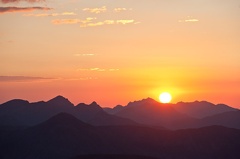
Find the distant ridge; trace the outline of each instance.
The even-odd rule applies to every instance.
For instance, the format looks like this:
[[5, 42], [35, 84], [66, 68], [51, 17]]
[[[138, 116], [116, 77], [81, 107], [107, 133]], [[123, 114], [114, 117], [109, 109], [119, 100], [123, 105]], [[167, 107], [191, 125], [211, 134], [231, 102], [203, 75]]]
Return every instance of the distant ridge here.
[[230, 111], [237, 111], [238, 109], [233, 108], [229, 106], [223, 104], [219, 104], [215, 105], [209, 102], [205, 101], [196, 101], [194, 102], [180, 102], [174, 105], [174, 108], [178, 111], [182, 113], [184, 113], [190, 116], [198, 118], [202, 118], [218, 114]]

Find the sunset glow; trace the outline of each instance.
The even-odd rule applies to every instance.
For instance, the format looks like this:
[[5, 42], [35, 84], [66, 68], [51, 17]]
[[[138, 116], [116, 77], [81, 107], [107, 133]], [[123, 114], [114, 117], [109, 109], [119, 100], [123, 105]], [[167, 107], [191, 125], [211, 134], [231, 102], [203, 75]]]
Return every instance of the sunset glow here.
[[74, 103], [82, 102], [89, 103], [95, 101], [104, 106], [113, 107], [118, 104], [126, 105], [130, 101], [138, 100], [149, 97], [159, 100], [159, 92], [169, 91], [174, 98], [171, 102], [204, 100], [216, 103], [225, 103], [231, 106], [240, 108], [240, 44], [240, 4], [239, 0], [204, 1], [198, 0], [147, 1], [131, 0], [100, 1], [90, 0], [56, 1], [30, 0], [0, 0], [0, 97], [0, 104], [14, 98], [19, 98], [31, 101], [48, 100], [58, 95], [62, 95], [68, 98]]

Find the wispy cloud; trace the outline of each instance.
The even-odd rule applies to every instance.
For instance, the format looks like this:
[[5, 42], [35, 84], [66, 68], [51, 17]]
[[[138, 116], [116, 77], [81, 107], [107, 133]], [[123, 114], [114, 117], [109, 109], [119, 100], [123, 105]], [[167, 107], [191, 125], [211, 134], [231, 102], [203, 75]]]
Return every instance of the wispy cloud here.
[[136, 20], [131, 19], [113, 20], [109, 20], [99, 21], [95, 21], [98, 19], [96, 18], [89, 17], [83, 20], [79, 19], [58, 19], [52, 20], [52, 23], [57, 25], [64, 24], [78, 24], [79, 22], [81, 28], [82, 27], [93, 27], [105, 25], [112, 25], [114, 24], [119, 25], [134, 24], [138, 24], [139, 22], [134, 21]]
[[181, 23], [182, 22], [187, 22], [185, 23], [189, 22], [193, 22], [191, 23], [198, 22], [199, 22], [199, 19], [193, 18], [190, 16], [188, 16], [188, 17], [182, 20], [177, 21]]
[[136, 22], [135, 21], [131, 19], [132, 20], [117, 20], [116, 23], [119, 24], [128, 24]]
[[108, 11], [107, 10], [106, 6], [102, 6], [104, 7], [96, 8], [84, 8], [83, 11], [86, 11], [92, 13], [98, 14], [104, 12]]
[[79, 71], [96, 71], [100, 72], [111, 71], [119, 71], [119, 69], [112, 68], [108, 69], [103, 68], [99, 68], [95, 67], [97, 68], [80, 68], [76, 70]]
[[130, 19], [132, 20], [108, 20], [96, 22], [85, 23], [85, 24], [80, 25], [80, 27], [93, 27], [105, 25], [121, 24], [123, 25], [130, 24], [138, 24], [138, 22], [135, 22], [137, 21]]
[[0, 7], [0, 14], [8, 13], [21, 12], [31, 12], [37, 10], [50, 10], [53, 8], [43, 7]]
[[56, 20], [52, 20], [52, 23], [57, 25], [62, 24], [75, 24], [81, 22], [81, 20], [79, 19], [54, 19]]
[[80, 26], [81, 27], [90, 27], [101, 26], [105, 24], [104, 22], [97, 22], [93, 23], [87, 23]]
[[92, 80], [96, 80], [99, 78], [95, 77], [83, 77], [79, 78], [74, 78], [68, 79], [66, 80], [73, 81], [81, 81]]
[[45, 0], [0, 0], [0, 2], [5, 3], [10, 3], [23, 2], [35, 3], [40, 2], [45, 2]]
[[83, 19], [85, 20], [77, 19], [56, 19], [52, 20], [52, 23], [57, 25], [62, 24], [75, 24], [79, 23], [84, 24], [92, 22], [93, 19], [97, 19], [95, 18], [87, 17], [89, 18]]
[[0, 76], [0, 82], [24, 82], [39, 81], [54, 80], [56, 79], [54, 78], [48, 78], [40, 77], [24, 76]]
[[114, 10], [113, 8], [114, 12], [118, 12], [127, 11], [131, 11], [132, 9], [131, 7], [130, 9], [124, 8], [114, 8]]
[[128, 9], [124, 8], [114, 8], [114, 11], [117, 12], [126, 11]]
[[108, 69], [108, 71], [119, 71], [119, 69]]
[[88, 53], [89, 54], [74, 54], [74, 56], [94, 56], [96, 54], [92, 54]]
[[35, 14], [24, 14], [24, 16], [28, 16], [41, 17], [48, 17], [63, 16], [69, 16], [78, 15], [76, 13], [72, 12], [64, 12], [62, 13], [52, 13], [48, 14], [50, 13]]

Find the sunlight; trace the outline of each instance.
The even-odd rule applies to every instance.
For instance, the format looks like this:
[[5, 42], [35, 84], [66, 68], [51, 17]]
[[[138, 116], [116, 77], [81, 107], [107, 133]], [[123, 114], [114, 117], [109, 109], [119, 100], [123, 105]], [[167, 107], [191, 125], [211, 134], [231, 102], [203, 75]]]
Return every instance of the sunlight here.
[[164, 92], [160, 94], [159, 99], [161, 103], [169, 103], [170, 102], [172, 98], [171, 94], [167, 92]]

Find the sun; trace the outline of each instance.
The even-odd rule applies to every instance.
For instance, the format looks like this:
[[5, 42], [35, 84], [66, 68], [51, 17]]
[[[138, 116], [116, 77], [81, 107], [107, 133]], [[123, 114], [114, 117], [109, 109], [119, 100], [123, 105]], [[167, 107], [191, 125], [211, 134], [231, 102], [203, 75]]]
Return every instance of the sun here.
[[172, 98], [171, 94], [167, 92], [164, 92], [159, 95], [159, 99], [161, 103], [169, 103], [170, 102]]

